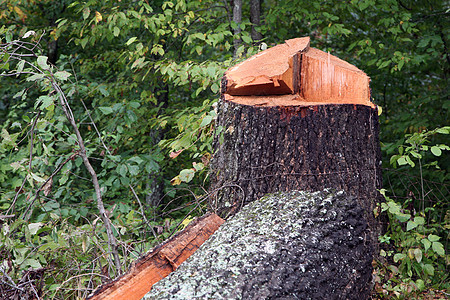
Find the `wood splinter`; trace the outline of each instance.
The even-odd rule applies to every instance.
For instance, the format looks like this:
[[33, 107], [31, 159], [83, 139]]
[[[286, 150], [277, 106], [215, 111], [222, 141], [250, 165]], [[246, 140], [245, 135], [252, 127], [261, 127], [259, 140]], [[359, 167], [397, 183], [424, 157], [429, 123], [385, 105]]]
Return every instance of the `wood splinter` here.
[[111, 282], [100, 287], [87, 299], [92, 300], [129, 300], [140, 299], [151, 290], [151, 286], [174, 271], [189, 257], [223, 224], [224, 220], [214, 214], [208, 214], [192, 222], [183, 230], [163, 244], [155, 248], [143, 257], [136, 261], [127, 273]]

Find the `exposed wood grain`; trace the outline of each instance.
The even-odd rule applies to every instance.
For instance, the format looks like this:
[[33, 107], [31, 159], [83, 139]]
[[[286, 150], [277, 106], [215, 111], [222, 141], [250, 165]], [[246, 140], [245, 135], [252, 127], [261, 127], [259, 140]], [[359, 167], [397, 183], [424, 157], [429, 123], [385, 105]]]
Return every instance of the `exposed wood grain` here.
[[307, 102], [319, 102], [356, 104], [373, 105], [370, 101], [369, 78], [366, 74], [354, 66], [328, 53], [310, 47], [310, 50], [302, 55], [301, 82], [300, 92], [303, 99]]
[[295, 71], [298, 73], [298, 57], [297, 54], [308, 49], [310, 40], [309, 37], [288, 40], [284, 43], [263, 51], [255, 55], [230, 69], [224, 74], [227, 81], [226, 89], [226, 93], [232, 95], [262, 95], [291, 94], [295, 93], [294, 78]]
[[231, 68], [225, 73], [222, 83], [222, 93], [225, 99], [239, 104], [265, 106], [303, 106], [329, 104], [360, 104], [375, 107], [370, 98], [369, 77], [356, 67], [330, 54], [309, 46], [309, 37], [288, 40], [284, 43], [263, 51], [251, 57], [245, 61]]
[[141, 299], [145, 294], [151, 290], [152, 285], [168, 275], [190, 256], [223, 224], [224, 220], [219, 217], [215, 214], [209, 214], [192, 222], [182, 231], [175, 236], [153, 250], [137, 261], [129, 271], [124, 275], [112, 282], [104, 285], [95, 291], [88, 299], [93, 300], [126, 300]]

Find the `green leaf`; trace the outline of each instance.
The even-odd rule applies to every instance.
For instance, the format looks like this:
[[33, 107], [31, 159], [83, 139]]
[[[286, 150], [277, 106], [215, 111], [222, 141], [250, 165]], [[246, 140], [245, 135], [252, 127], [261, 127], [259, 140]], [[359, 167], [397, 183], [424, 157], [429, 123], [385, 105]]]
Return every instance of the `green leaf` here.
[[30, 223], [29, 225], [28, 223], [28, 228], [30, 232], [31, 235], [35, 235], [39, 229], [43, 226], [43, 223]]
[[129, 105], [134, 108], [136, 109], [140, 107], [141, 105], [140, 103], [135, 101], [131, 101], [130, 103], [129, 101]]
[[436, 235], [430, 234], [429, 233], [428, 240], [431, 242], [435, 242], [439, 241], [440, 237]]
[[59, 80], [64, 81], [68, 79], [71, 75], [72, 74], [66, 71], [59, 71], [55, 73], [54, 74], [55, 78]]
[[398, 164], [400, 165], [404, 165], [408, 164], [407, 160], [406, 160], [405, 156], [401, 156], [397, 161]]
[[409, 231], [412, 229], [416, 228], [418, 225], [418, 224], [412, 221], [408, 221], [407, 223], [407, 227], [406, 230]]
[[213, 83], [211, 87], [211, 91], [216, 94], [219, 90], [219, 85], [217, 83]]
[[416, 166], [415, 165], [415, 164], [407, 154], [405, 157], [405, 158], [408, 164], [412, 167]]
[[25, 268], [30, 267], [34, 269], [38, 269], [42, 268], [42, 265], [35, 259], [25, 259], [21, 264], [22, 267]]
[[63, 185], [67, 182], [68, 178], [69, 178], [67, 173], [65, 174], [63, 174], [63, 175], [59, 180], [60, 185]]
[[200, 127], [202, 127], [206, 126], [210, 124], [213, 118], [212, 116], [208, 115], [203, 118], [201, 124], [200, 122]]
[[417, 45], [417, 47], [423, 48], [427, 46], [430, 40], [430, 38], [428, 37], [424, 37], [426, 38], [422, 38]]
[[133, 37], [129, 39], [126, 43], [127, 46], [133, 43], [137, 38], [138, 37]]
[[83, 49], [84, 49], [89, 40], [89, 38], [87, 35], [86, 37], [82, 39], [80, 43]]
[[436, 156], [441, 156], [442, 152], [442, 150], [437, 146], [432, 146], [431, 148], [431, 152]]
[[425, 272], [426, 273], [429, 275], [433, 276], [434, 274], [434, 267], [430, 264], [425, 264], [423, 267], [423, 269]]
[[433, 251], [437, 253], [438, 255], [443, 256], [445, 255], [445, 251], [442, 243], [438, 242], [434, 242], [433, 241], [432, 246]]
[[45, 179], [39, 176], [34, 173], [31, 173], [32, 178], [38, 182], [45, 182]]
[[39, 106], [41, 110], [47, 108], [54, 103], [54, 101], [53, 97], [45, 96], [41, 96], [37, 99], [36, 103], [40, 103], [40, 106]]
[[189, 182], [194, 178], [195, 172], [193, 169], [185, 169], [181, 171], [178, 177], [179, 177], [180, 180], [187, 183]]
[[420, 263], [422, 260], [422, 254], [423, 254], [421, 250], [417, 248], [415, 249], [414, 250], [414, 255], [415, 257], [417, 262]]
[[445, 134], [449, 134], [450, 132], [450, 127], [444, 127], [436, 129], [437, 134], [438, 133]]
[[120, 30], [116, 25], [113, 30], [114, 37], [115, 35], [116, 37], [120, 34]]
[[204, 164], [202, 163], [198, 163], [194, 162], [193, 164], [193, 168], [194, 167], [196, 171], [200, 171], [200, 170], [204, 169]]
[[388, 61], [385, 61], [378, 66], [379, 69], [385, 68], [386, 67], [390, 64], [391, 60], [386, 60]]
[[395, 155], [391, 157], [390, 160], [390, 164], [393, 165], [396, 163], [400, 156], [399, 155]]
[[43, 74], [34, 74], [34, 75], [27, 77], [26, 81], [36, 81], [41, 79], [44, 78], [45, 75]]
[[110, 107], [98, 107], [99, 110], [105, 115], [107, 115], [113, 113], [113, 109]]
[[404, 65], [405, 61], [404, 59], [403, 59], [399, 61], [398, 66], [398, 70], [400, 71]]
[[128, 169], [130, 174], [133, 176], [135, 176], [139, 174], [140, 168], [138, 166], [134, 165], [128, 165]]
[[83, 19], [85, 20], [89, 17], [90, 13], [90, 9], [91, 8], [87, 7], [83, 9]]
[[104, 86], [103, 84], [99, 86], [98, 89], [102, 95], [106, 97], [110, 95], [109, 91], [106, 89], [105, 84]]
[[406, 256], [406, 254], [402, 253], [396, 253], [393, 258], [394, 262], [398, 262], [400, 260], [404, 259]]
[[127, 173], [128, 170], [126, 165], [121, 165], [119, 166], [118, 167], [119, 171], [117, 172], [123, 177], [125, 177]]
[[44, 70], [47, 70], [51, 67], [47, 64], [47, 59], [49, 59], [45, 56], [38, 56], [37, 60], [37, 64], [40, 65], [38, 66]]
[[425, 284], [423, 280], [421, 279], [417, 279], [416, 281], [416, 285], [419, 290], [419, 291], [423, 291], [425, 288]]
[[422, 217], [415, 217], [414, 220], [414, 222], [418, 224], [419, 225], [423, 225], [425, 223], [425, 219]]
[[425, 252], [427, 252], [427, 251], [431, 246], [431, 242], [427, 239], [422, 239], [421, 241], [425, 248]]
[[409, 215], [411, 214], [398, 213], [395, 215], [397, 219], [401, 222], [405, 222], [409, 220], [411, 216]]
[[23, 70], [25, 63], [25, 62], [26, 61], [22, 60], [18, 63], [17, 68], [17, 73], [21, 73]]

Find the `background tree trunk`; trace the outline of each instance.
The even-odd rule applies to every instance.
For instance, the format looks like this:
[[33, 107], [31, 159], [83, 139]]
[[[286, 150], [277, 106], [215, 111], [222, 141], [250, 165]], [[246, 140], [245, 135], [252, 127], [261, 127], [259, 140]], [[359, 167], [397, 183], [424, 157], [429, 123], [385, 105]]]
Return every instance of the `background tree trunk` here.
[[261, 6], [260, 0], [251, 0], [250, 3], [250, 20], [252, 24], [251, 35], [252, 38], [254, 42], [257, 42], [262, 39], [262, 34], [256, 30], [256, 27], [260, 26], [260, 22]]
[[[235, 36], [235, 37], [241, 33], [241, 29], [240, 26], [242, 19], [242, 0], [234, 0], [233, 3], [233, 21], [237, 26], [234, 30], [233, 32]], [[237, 56], [237, 51], [243, 41], [239, 38], [235, 38], [233, 42], [234, 48], [234, 58], [238, 57]]]

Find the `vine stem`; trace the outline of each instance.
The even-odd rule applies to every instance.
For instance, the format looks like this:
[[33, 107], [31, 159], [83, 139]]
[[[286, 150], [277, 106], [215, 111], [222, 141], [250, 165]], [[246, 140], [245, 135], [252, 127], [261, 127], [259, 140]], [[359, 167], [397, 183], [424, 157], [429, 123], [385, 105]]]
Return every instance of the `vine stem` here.
[[63, 111], [71, 125], [77, 138], [78, 146], [80, 147], [79, 154], [82, 159], [85, 166], [91, 176], [97, 200], [97, 207], [99, 211], [100, 216], [105, 226], [106, 231], [108, 239], [108, 243], [115, 265], [118, 274], [121, 274], [121, 265], [118, 250], [116, 239], [113, 234], [112, 229], [111, 222], [106, 212], [102, 199], [101, 192], [99, 184], [97, 175], [90, 162], [88, 158], [86, 150], [83, 139], [73, 116], [73, 114], [65, 96], [59, 85], [52, 80], [52, 85], [55, 90], [58, 94], [61, 106]]

